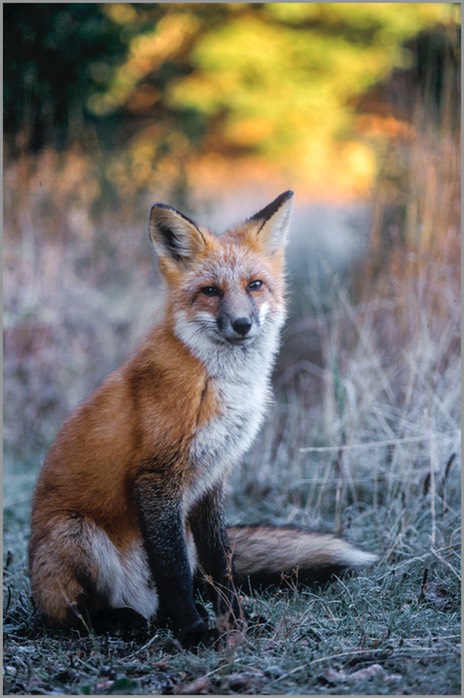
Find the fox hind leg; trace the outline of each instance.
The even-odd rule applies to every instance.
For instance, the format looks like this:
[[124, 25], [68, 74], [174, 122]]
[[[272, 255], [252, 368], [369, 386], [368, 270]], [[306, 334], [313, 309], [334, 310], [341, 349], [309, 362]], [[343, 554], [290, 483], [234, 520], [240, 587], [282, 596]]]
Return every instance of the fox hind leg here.
[[79, 626], [85, 627], [92, 604], [96, 600], [94, 592], [98, 573], [92, 553], [92, 536], [89, 527], [81, 516], [71, 515], [47, 523], [46, 532], [39, 536], [33, 531], [29, 548], [29, 567], [33, 599], [38, 612], [50, 626], [63, 628]]
[[150, 581], [150, 575], [144, 556], [142, 544], [136, 541], [124, 554], [118, 550], [106, 533], [93, 522], [74, 514], [59, 519], [50, 524], [46, 533], [37, 540], [31, 539], [29, 560], [32, 594], [38, 611], [50, 626], [62, 628], [76, 627], [86, 631], [93, 630], [99, 632], [106, 628], [110, 630], [127, 626], [142, 626], [156, 613], [157, 599], [156, 591]]

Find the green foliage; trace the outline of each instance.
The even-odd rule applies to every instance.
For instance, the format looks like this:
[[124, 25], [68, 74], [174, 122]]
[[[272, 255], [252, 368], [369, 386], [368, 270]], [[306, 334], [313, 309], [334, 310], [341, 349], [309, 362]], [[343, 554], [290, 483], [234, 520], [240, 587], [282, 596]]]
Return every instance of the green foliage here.
[[[104, 123], [110, 114], [139, 119], [158, 127], [154, 139], [159, 143], [171, 135], [172, 155], [182, 157], [183, 143], [199, 151], [259, 154], [272, 161], [299, 156], [302, 168], [310, 168], [340, 142], [352, 136], [354, 107], [358, 96], [388, 75], [395, 67], [407, 65], [412, 59], [403, 43], [426, 27], [451, 20], [450, 6], [440, 4], [314, 3], [147, 4], [123, 3], [94, 4], [73, 3], [40, 5], [5, 5], [5, 127], [8, 134], [21, 133], [26, 144], [35, 149], [50, 141], [83, 136], [78, 127], [97, 117]], [[368, 157], [357, 148], [358, 160]]]
[[[307, 166], [352, 131], [355, 99], [371, 86], [384, 78], [396, 67], [408, 65], [412, 58], [403, 43], [429, 24], [450, 19], [448, 6], [409, 3], [403, 6], [370, 4], [273, 3], [257, 4], [228, 4], [211, 12], [203, 5], [165, 5], [162, 18], [143, 37], [137, 34], [131, 42], [129, 58], [116, 72], [109, 90], [92, 104], [102, 113], [124, 106], [154, 118], [169, 114], [171, 130], [178, 129], [195, 144], [190, 127], [194, 123], [203, 123], [205, 137], [199, 146], [208, 145], [221, 152], [251, 152], [263, 154], [272, 160], [298, 155]], [[186, 113], [199, 115], [196, 120], [182, 118]]]
[[4, 31], [4, 125], [6, 133], [14, 137], [9, 143], [35, 150], [50, 142], [64, 144], [70, 125], [76, 128], [91, 116], [86, 107], [86, 97], [107, 88], [115, 67], [122, 59], [126, 48], [118, 27], [97, 5], [82, 3], [32, 4], [6, 3], [3, 7]]
[[[285, 22], [287, 5], [279, 5], [278, 16], [271, 5], [256, 11], [250, 11], [240, 16], [232, 16], [219, 27], [199, 38], [191, 52], [192, 72], [174, 81], [167, 94], [167, 103], [180, 110], [187, 106], [221, 121], [223, 138], [232, 145], [252, 146], [270, 153], [280, 154], [291, 145], [305, 148], [309, 133], [312, 140], [337, 138], [346, 130], [351, 112], [347, 102], [385, 76], [395, 65], [404, 64], [404, 55], [399, 48], [409, 32], [398, 30], [395, 41], [378, 41], [378, 31], [370, 27], [366, 29], [361, 40], [351, 33], [349, 24], [344, 24], [345, 11], [332, 26], [323, 13], [308, 24], [289, 25]], [[414, 33], [420, 27], [417, 14], [415, 27], [408, 27]], [[314, 16], [314, 9], [304, 4], [303, 9], [309, 7], [309, 17]], [[394, 24], [397, 15], [392, 15], [387, 19]]]

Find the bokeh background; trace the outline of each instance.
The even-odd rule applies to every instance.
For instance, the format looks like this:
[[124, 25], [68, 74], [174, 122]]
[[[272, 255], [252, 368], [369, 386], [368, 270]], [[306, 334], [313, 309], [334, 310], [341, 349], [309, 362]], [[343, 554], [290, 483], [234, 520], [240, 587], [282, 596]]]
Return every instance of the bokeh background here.
[[[329, 291], [337, 278], [355, 305], [374, 301], [414, 338], [406, 307], [411, 301], [405, 283], [419, 284], [424, 314], [432, 313], [430, 336], [439, 338], [458, 293], [459, 163], [459, 9], [456, 5], [411, 3], [103, 4], [63, 4], [5, 4], [4, 9], [4, 201], [6, 450], [22, 461], [37, 462], [65, 414], [126, 355], [156, 309], [156, 272], [146, 234], [149, 205], [155, 201], [168, 202], [219, 231], [252, 213], [287, 187], [295, 189], [296, 201], [289, 261], [292, 302], [284, 363], [306, 360], [317, 365], [325, 362], [319, 331], [310, 331], [335, 300]], [[384, 350], [390, 361], [393, 347], [385, 342]]]
[[[215, 674], [219, 654], [171, 656], [168, 667], [181, 667], [181, 674], [158, 685], [151, 664], [127, 665], [129, 646], [74, 639], [69, 644], [42, 629], [35, 634], [25, 560], [32, 489], [46, 452], [67, 414], [128, 356], [156, 316], [160, 296], [157, 266], [147, 235], [149, 205], [162, 200], [218, 231], [249, 216], [289, 187], [296, 193], [288, 256], [289, 316], [274, 377], [275, 399], [256, 445], [233, 475], [227, 505], [231, 522], [266, 521], [334, 530], [380, 554], [379, 565], [364, 576], [334, 584], [326, 595], [279, 596], [255, 602], [273, 627], [236, 652], [240, 666], [251, 669], [240, 690], [247, 692], [338, 693], [459, 694], [460, 586], [460, 6], [443, 3], [68, 3], [4, 4], [4, 584], [6, 693], [101, 693], [109, 664], [134, 692], [154, 692], [205, 673], [209, 688], [234, 693], [226, 669]], [[166, 638], [149, 640], [146, 651], [165, 656]], [[371, 667], [377, 661], [375, 680], [360, 672], [346, 683], [354, 667]], [[79, 645], [87, 663], [74, 659]]]

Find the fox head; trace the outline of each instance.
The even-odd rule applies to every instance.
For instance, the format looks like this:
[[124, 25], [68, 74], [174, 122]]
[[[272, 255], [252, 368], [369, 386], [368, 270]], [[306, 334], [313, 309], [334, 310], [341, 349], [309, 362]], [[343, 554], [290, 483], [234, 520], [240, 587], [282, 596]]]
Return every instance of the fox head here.
[[196, 354], [205, 357], [212, 346], [229, 347], [231, 351], [250, 346], [267, 333], [274, 333], [282, 326], [285, 316], [283, 260], [290, 215], [293, 192], [287, 191], [244, 222], [231, 228], [221, 235], [216, 235], [170, 206], [160, 203], [152, 206], [150, 216], [150, 236], [160, 260], [160, 269], [168, 285], [167, 320], [172, 322], [175, 334]]

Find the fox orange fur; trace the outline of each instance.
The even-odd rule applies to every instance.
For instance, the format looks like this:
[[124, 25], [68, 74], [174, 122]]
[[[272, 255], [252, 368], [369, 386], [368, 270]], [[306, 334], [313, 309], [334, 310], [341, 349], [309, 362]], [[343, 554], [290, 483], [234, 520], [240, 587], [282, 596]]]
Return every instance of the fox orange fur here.
[[269, 393], [269, 379], [285, 314], [284, 291], [284, 251], [293, 193], [288, 191], [243, 223], [218, 237], [166, 204], [154, 204], [150, 216], [150, 236], [157, 253], [167, 292], [163, 316], [126, 364], [113, 373], [65, 422], [48, 454], [38, 479], [33, 503], [29, 561], [33, 598], [45, 621], [54, 627], [87, 626], [101, 613], [127, 610], [148, 620], [163, 616], [186, 647], [208, 639], [211, 631], [194, 601], [194, 580], [207, 580], [205, 589], [218, 615], [218, 627], [243, 627], [244, 623], [235, 584], [272, 581], [297, 569], [304, 582], [325, 572], [368, 564], [375, 558], [330, 535], [267, 527], [226, 529], [223, 513], [223, 485], [229, 471], [250, 446], [262, 422]]

